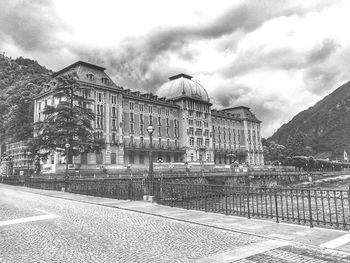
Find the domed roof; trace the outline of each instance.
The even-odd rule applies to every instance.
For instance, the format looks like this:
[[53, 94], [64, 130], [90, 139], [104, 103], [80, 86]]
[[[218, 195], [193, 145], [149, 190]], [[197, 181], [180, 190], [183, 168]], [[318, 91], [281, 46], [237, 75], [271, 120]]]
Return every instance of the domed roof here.
[[169, 81], [163, 84], [158, 90], [156, 94], [159, 97], [165, 97], [168, 99], [173, 99], [181, 97], [188, 97], [204, 101], [209, 102], [209, 97], [207, 92], [203, 86], [190, 76], [182, 73], [174, 76], [169, 77]]

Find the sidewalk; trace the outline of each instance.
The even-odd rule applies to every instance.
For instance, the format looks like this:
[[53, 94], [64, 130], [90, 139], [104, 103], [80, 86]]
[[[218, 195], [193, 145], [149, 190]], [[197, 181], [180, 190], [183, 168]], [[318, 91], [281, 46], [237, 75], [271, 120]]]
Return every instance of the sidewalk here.
[[165, 206], [150, 202], [122, 200], [98, 197], [62, 192], [29, 188], [18, 186], [4, 185], [0, 184], [0, 188], [5, 188], [58, 198], [121, 209], [182, 221], [190, 223], [213, 227], [229, 231], [233, 231], [281, 241], [295, 242], [299, 245], [310, 245], [325, 249], [332, 249], [350, 253], [350, 233], [346, 231], [334, 230], [329, 229], [305, 226], [294, 224], [276, 223], [272, 221], [265, 220], [249, 219], [243, 217], [231, 216], [226, 216], [222, 214], [206, 213], [205, 212]]

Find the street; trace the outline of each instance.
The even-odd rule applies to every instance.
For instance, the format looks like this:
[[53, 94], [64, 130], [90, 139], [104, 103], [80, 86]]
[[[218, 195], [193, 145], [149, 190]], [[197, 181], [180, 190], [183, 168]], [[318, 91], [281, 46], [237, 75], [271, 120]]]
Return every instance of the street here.
[[231, 262], [237, 260], [237, 262], [350, 262], [349, 255], [336, 252], [326, 252], [322, 250], [308, 249], [266, 238], [188, 223], [150, 215], [86, 203], [56, 198], [30, 193], [0, 185], [0, 262], [170, 262]]

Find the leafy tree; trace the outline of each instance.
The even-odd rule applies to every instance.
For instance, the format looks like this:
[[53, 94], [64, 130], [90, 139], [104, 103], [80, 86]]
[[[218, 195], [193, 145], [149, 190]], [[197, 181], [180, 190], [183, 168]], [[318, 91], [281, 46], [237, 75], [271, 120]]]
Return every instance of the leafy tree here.
[[280, 163], [278, 162], [284, 163], [285, 161], [286, 156], [285, 155], [285, 146], [278, 144], [273, 141], [269, 142], [268, 141], [264, 142], [263, 150], [264, 154], [264, 159], [267, 163], [277, 161], [276, 163]]
[[305, 136], [298, 130], [293, 134], [295, 135], [289, 136], [289, 137], [287, 141], [286, 148], [286, 152], [288, 156], [309, 156], [312, 152], [312, 148], [308, 146], [306, 146], [305, 141]]
[[104, 144], [103, 139], [99, 138], [93, 129], [92, 122], [96, 117], [90, 107], [93, 100], [89, 99], [90, 89], [82, 85], [78, 82], [76, 72], [58, 76], [54, 80], [55, 84], [52, 90], [54, 99], [60, 101], [56, 106], [47, 105], [43, 110], [44, 120], [34, 124], [38, 134], [34, 137], [30, 143], [31, 150], [35, 156], [42, 158], [58, 148], [65, 148], [67, 143], [70, 145], [68, 149], [68, 163], [72, 163], [72, 156], [76, 156], [85, 151], [99, 151]]

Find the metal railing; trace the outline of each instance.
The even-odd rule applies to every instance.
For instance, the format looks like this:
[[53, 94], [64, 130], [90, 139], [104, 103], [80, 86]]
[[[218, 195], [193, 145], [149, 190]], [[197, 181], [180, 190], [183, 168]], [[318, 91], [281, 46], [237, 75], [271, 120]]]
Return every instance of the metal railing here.
[[162, 183], [156, 182], [156, 198], [157, 202], [162, 204], [189, 209], [233, 215], [248, 217], [274, 219], [277, 223], [281, 221], [309, 225], [310, 227], [319, 226], [348, 229], [350, 228], [350, 209], [349, 190], [329, 190], [307, 189], [283, 188], [251, 187], [243, 187], [212, 185], [179, 184], [162, 182]]
[[148, 188], [143, 180], [132, 180], [128, 179], [126, 180], [70, 180], [69, 188], [69, 192], [74, 193], [84, 194], [96, 196], [116, 198], [118, 199], [143, 200], [143, 195], [147, 193]]
[[[230, 186], [203, 184], [194, 184], [172, 183], [162, 179], [152, 183], [143, 179], [116, 179], [69, 179], [69, 192], [97, 196], [121, 199], [142, 200], [144, 195], [154, 195], [157, 202], [164, 205], [224, 214], [241, 216], [249, 218], [262, 218], [277, 221], [309, 225], [310, 227], [319, 226], [342, 229], [350, 229], [350, 188], [343, 190], [300, 188], [262, 187]], [[50, 190], [62, 190], [64, 183], [64, 179], [48, 179], [28, 178], [25, 183], [28, 187]]]

